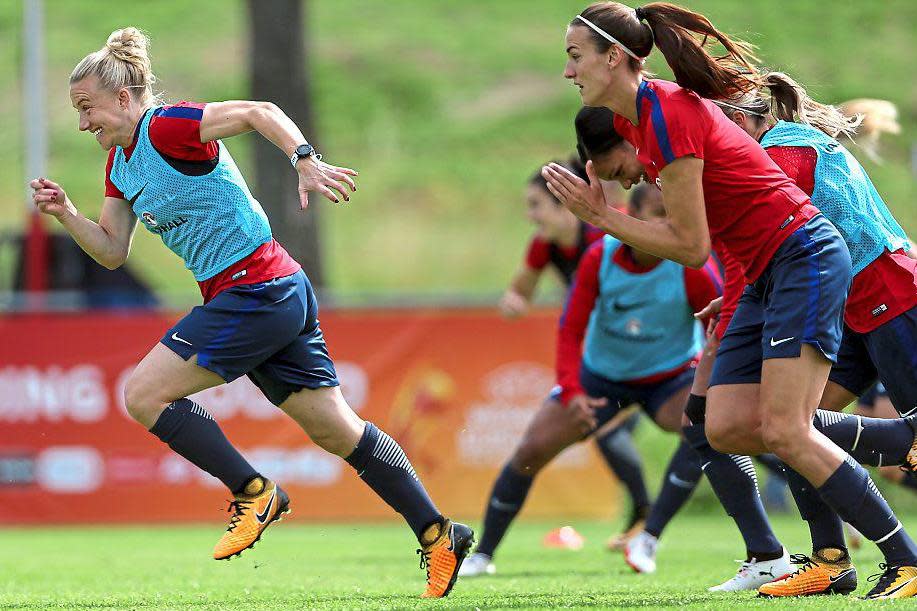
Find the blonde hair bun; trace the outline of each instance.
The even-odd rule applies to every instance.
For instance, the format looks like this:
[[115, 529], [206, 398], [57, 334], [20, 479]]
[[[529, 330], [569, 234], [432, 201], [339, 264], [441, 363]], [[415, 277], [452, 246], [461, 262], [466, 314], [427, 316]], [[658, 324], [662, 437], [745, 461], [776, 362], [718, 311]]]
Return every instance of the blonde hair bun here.
[[114, 31], [110, 34], [104, 47], [84, 57], [73, 70], [70, 77], [71, 84], [90, 76], [97, 76], [102, 87], [110, 91], [116, 91], [122, 88], [130, 88], [134, 96], [145, 106], [153, 105], [160, 101], [151, 89], [156, 80], [149, 55], [149, 38], [143, 31], [134, 27], [126, 27]]

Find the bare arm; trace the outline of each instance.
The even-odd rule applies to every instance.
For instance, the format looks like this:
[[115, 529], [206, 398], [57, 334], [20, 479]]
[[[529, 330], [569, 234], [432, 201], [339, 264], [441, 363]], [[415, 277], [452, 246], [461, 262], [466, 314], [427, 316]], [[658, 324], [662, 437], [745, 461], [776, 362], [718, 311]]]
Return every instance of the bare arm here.
[[523, 263], [513, 276], [509, 286], [504, 293], [498, 305], [501, 314], [508, 318], [517, 318], [522, 316], [527, 312], [540, 276], [540, 270], [535, 269]]
[[103, 266], [109, 269], [115, 269], [121, 266], [128, 257], [137, 221], [127, 201], [110, 197], [105, 198], [99, 220], [95, 222], [81, 215], [60, 186], [50, 180], [39, 178], [30, 182], [30, 186], [33, 190], [33, 201], [40, 211], [56, 218], [86, 253]]
[[[200, 125], [200, 135], [202, 143], [250, 132], [255, 130], [278, 147], [289, 158], [298, 146], [307, 142], [300, 129], [278, 106], [270, 102], [248, 101], [227, 101], [209, 103], [205, 106]], [[299, 175], [300, 208], [305, 209], [308, 204], [308, 192], [316, 192], [339, 204], [339, 196], [349, 202], [349, 192], [357, 190], [353, 179], [358, 173], [352, 169], [330, 165], [313, 155], [298, 162], [296, 170]]]
[[666, 221], [649, 223], [617, 211], [606, 204], [600, 184], [590, 161], [587, 165], [590, 185], [557, 164], [550, 164], [542, 170], [551, 192], [579, 218], [596, 226], [638, 250], [695, 268], [703, 267], [709, 257], [711, 246], [704, 205], [702, 182], [703, 160], [693, 157], [681, 157], [666, 166], [660, 174], [663, 182], [663, 200], [667, 215]]

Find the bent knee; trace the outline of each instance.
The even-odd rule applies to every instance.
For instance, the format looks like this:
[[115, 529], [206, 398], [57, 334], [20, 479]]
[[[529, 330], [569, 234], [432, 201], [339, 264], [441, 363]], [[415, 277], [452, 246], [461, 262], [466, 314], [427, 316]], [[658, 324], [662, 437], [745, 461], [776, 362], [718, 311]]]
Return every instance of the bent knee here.
[[762, 421], [761, 434], [762, 440], [767, 449], [786, 462], [794, 462], [795, 458], [806, 453], [808, 445], [808, 429], [804, 426], [799, 426], [776, 419], [769, 419]]
[[531, 476], [536, 474], [549, 463], [554, 456], [547, 448], [536, 439], [527, 439], [517, 448], [510, 460], [511, 467], [518, 473]]
[[708, 420], [705, 424], [704, 428], [707, 440], [710, 446], [715, 450], [719, 452], [728, 453], [734, 451], [732, 448], [735, 444], [732, 432], [729, 428], [713, 421]]
[[124, 390], [124, 405], [129, 415], [135, 420], [148, 428], [152, 427], [168, 403], [160, 400], [155, 393], [150, 392], [149, 387], [140, 380], [131, 375], [126, 384]]
[[351, 436], [347, 434], [341, 427], [328, 427], [313, 427], [309, 432], [309, 436], [313, 442], [322, 449], [328, 452], [339, 456], [345, 458], [353, 452], [356, 445]]

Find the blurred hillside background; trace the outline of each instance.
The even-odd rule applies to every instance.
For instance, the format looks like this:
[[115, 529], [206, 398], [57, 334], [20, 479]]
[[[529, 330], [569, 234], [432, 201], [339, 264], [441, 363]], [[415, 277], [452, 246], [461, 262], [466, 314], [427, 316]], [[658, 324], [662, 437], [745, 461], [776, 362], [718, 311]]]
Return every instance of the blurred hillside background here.
[[[576, 90], [562, 78], [564, 26], [586, 3], [574, 0], [435, 0], [310, 0], [306, 4], [304, 24], [316, 123], [314, 135], [327, 160], [360, 170], [359, 190], [348, 206], [320, 204], [326, 283], [335, 294], [372, 300], [391, 295], [456, 295], [476, 301], [496, 296], [521, 258], [530, 228], [524, 219], [524, 182], [544, 161], [572, 153], [572, 117], [580, 105]], [[857, 97], [885, 98], [899, 105], [903, 133], [883, 140], [883, 166], [862, 158], [876, 185], [909, 233], [917, 235], [917, 194], [912, 167], [913, 145], [917, 131], [917, 84], [912, 78], [917, 20], [917, 3], [912, 0], [775, 3], [770, 0], [686, 0], [683, 4], [705, 13], [722, 29], [756, 43], [767, 66], [785, 70], [807, 86], [816, 99], [834, 103]], [[46, 44], [48, 61], [47, 98], [51, 124], [49, 176], [62, 184], [82, 212], [94, 219], [102, 202], [105, 155], [91, 136], [77, 131], [77, 117], [68, 99], [67, 77], [79, 58], [101, 47], [110, 31], [131, 24], [150, 33], [154, 68], [167, 99], [201, 101], [248, 98], [248, 15], [243, 0], [129, 2], [46, 0]], [[21, 81], [22, 10], [19, 2], [0, 2], [0, 102], [5, 110], [0, 131], [0, 231], [20, 228], [25, 221], [26, 195], [23, 161]], [[182, 264], [150, 234], [139, 230], [129, 266], [171, 304], [186, 305], [200, 300], [196, 285]], [[228, 147], [249, 176], [253, 135], [230, 139]], [[10, 285], [10, 259], [0, 271], [0, 291]], [[661, 75], [669, 74], [656, 53], [648, 66]], [[287, 163], [278, 150], [276, 164]]]

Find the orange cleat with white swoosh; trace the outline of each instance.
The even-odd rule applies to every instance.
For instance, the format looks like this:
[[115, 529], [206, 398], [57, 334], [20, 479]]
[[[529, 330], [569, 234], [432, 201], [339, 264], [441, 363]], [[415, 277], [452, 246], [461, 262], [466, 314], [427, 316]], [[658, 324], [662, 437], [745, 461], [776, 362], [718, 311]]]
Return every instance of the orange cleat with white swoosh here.
[[[289, 498], [285, 492], [272, 481], [261, 478], [261, 492], [253, 494], [238, 494], [228, 507], [232, 514], [228, 528], [214, 549], [213, 557], [218, 560], [229, 559], [254, 546], [266, 528], [273, 522], [281, 519], [283, 515], [290, 512]], [[258, 482], [253, 481], [249, 486]]]

